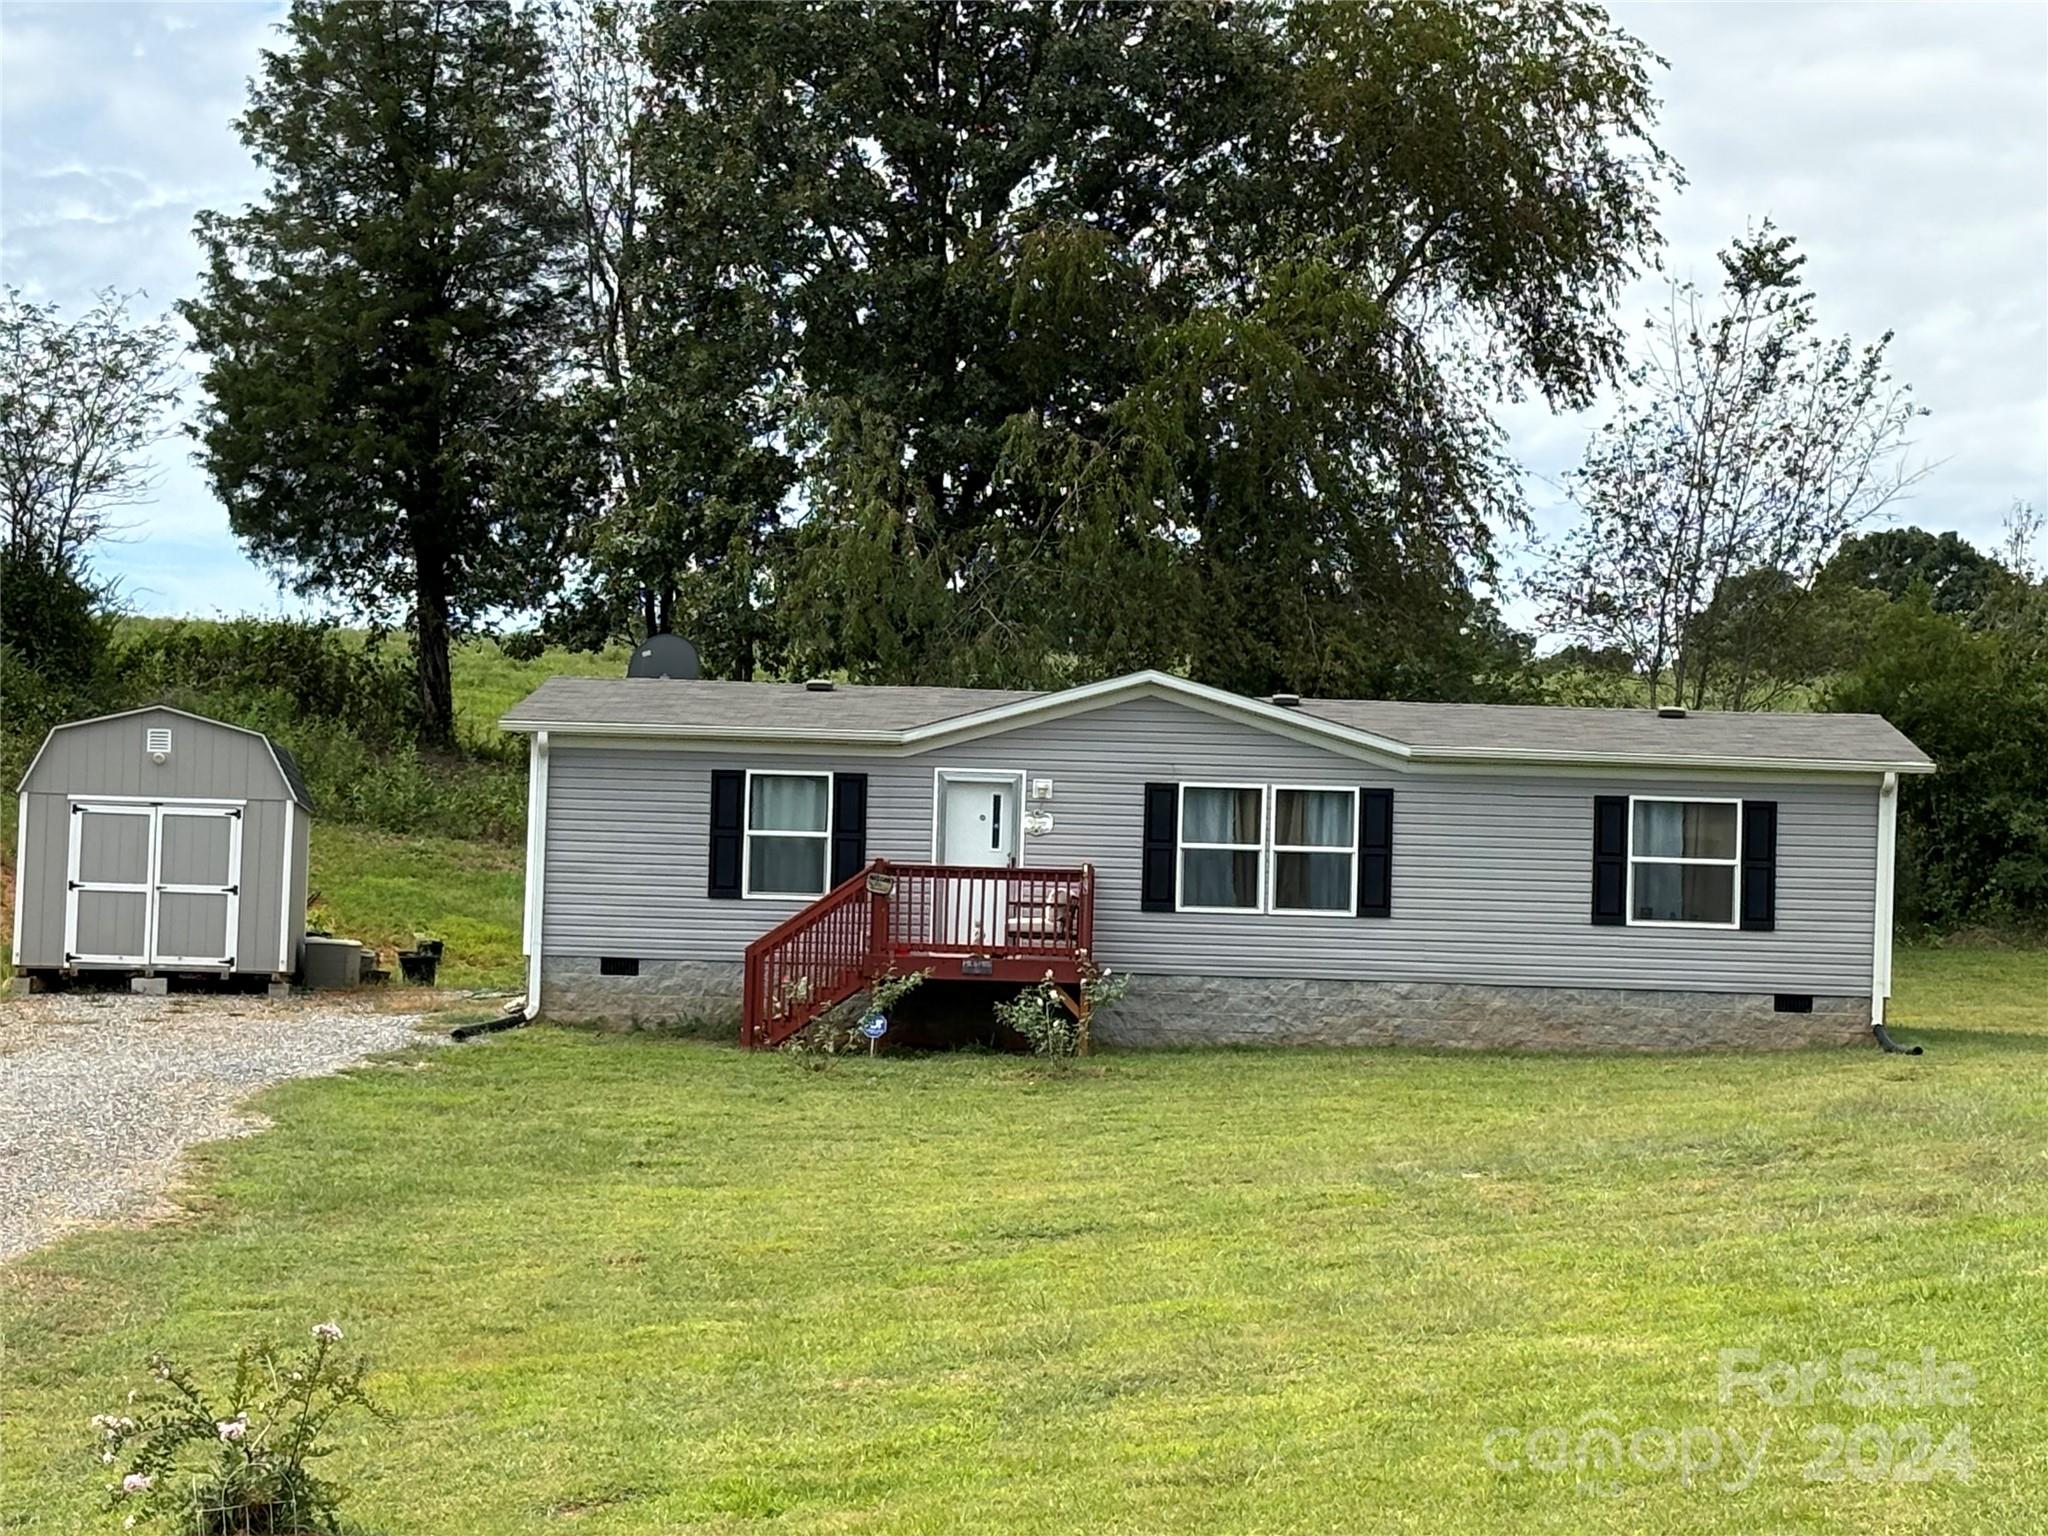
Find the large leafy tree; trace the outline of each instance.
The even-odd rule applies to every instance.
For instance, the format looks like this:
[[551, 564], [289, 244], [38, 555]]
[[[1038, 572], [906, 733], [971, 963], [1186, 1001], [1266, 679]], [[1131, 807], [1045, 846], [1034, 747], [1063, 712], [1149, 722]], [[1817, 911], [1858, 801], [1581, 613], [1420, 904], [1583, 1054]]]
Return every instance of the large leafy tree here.
[[1926, 583], [1934, 612], [1965, 617], [1978, 614], [2012, 576], [1997, 560], [1981, 552], [1952, 530], [1936, 533], [1916, 526], [1877, 530], [1848, 538], [1822, 570], [1819, 587], [1877, 592], [1894, 601], [1905, 597], [1916, 583]]
[[[1468, 584], [1490, 567], [1490, 529], [1519, 510], [1488, 407], [1501, 391], [1529, 387], [1578, 403], [1620, 356], [1608, 311], [1619, 286], [1653, 246], [1654, 186], [1668, 167], [1649, 139], [1651, 57], [1590, 5], [1383, 4], [1323, 7], [1079, 4], [731, 6], [670, 0], [650, 24], [648, 57], [657, 101], [643, 140], [655, 223], [676, 231], [664, 260], [686, 291], [755, 294], [765, 304], [770, 386], [791, 409], [756, 445], [787, 456], [803, 477], [792, 547], [756, 583], [800, 661], [867, 678], [1039, 682], [1156, 663], [1235, 687], [1417, 692], [1463, 688], [1500, 629]], [[762, 374], [736, 367], [723, 401], [760, 386]]]
[[380, 622], [402, 611], [414, 639], [422, 732], [429, 741], [451, 740], [450, 638], [495, 608], [530, 605], [542, 591], [564, 503], [587, 489], [589, 457], [549, 396], [566, 314], [560, 263], [569, 225], [544, 153], [552, 113], [544, 44], [526, 12], [501, 0], [297, 0], [284, 26], [285, 46], [266, 53], [238, 130], [270, 180], [260, 201], [240, 214], [202, 213], [197, 230], [208, 256], [201, 297], [181, 307], [206, 360], [202, 458], [239, 537], [303, 591], [335, 598]]

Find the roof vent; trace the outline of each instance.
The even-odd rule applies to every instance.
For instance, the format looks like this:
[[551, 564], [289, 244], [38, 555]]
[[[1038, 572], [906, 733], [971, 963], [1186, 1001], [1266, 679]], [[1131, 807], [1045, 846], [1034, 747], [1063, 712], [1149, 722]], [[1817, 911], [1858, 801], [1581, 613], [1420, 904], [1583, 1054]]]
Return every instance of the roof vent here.
[[806, 680], [805, 686], [808, 691], [817, 692], [830, 692], [835, 690], [835, 682], [829, 678], [815, 677]]
[[1678, 720], [1687, 718], [1688, 712], [1684, 706], [1661, 706], [1657, 711], [1658, 717], [1662, 719]]
[[1277, 707], [1290, 708], [1299, 708], [1302, 700], [1298, 694], [1289, 692], [1282, 692], [1269, 695], [1269, 703]]

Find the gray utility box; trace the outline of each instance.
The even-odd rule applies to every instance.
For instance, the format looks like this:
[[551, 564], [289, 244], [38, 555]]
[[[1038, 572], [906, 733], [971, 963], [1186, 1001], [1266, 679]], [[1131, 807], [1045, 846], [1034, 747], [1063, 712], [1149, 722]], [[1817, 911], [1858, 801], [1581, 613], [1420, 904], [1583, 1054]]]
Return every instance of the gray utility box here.
[[361, 979], [363, 946], [352, 940], [307, 935], [303, 940], [303, 982], [309, 989], [327, 989], [357, 986]]

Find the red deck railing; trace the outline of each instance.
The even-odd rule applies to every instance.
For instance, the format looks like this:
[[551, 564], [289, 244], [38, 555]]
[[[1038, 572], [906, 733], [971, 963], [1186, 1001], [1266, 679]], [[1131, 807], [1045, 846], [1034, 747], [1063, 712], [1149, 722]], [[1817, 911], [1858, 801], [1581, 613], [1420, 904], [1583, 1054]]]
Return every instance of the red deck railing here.
[[883, 975], [925, 969], [941, 977], [1027, 982], [1052, 972], [1057, 980], [1076, 982], [1093, 949], [1093, 867], [1050, 869], [901, 864], [878, 860], [750, 944], [745, 952], [742, 1045], [774, 1046]]

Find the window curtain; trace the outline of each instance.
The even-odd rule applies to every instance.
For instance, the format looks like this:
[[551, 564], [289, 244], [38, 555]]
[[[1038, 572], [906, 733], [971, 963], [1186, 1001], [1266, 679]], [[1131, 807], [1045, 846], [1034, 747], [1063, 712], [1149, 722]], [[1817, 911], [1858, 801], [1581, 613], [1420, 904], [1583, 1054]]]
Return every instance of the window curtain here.
[[1258, 844], [1261, 840], [1261, 791], [1257, 789], [1191, 788], [1185, 791], [1182, 806], [1181, 840], [1185, 843], [1229, 843]]
[[1635, 806], [1633, 854], [1638, 857], [1735, 859], [1736, 855], [1736, 807], [1732, 805], [1671, 801], [1638, 801]]
[[828, 829], [828, 778], [757, 775], [752, 781], [750, 827], [756, 831], [779, 831], [824, 832]]
[[1182, 905], [1190, 907], [1251, 908], [1258, 905], [1258, 873], [1260, 854], [1255, 850], [1203, 849], [1195, 848], [1183, 852]]
[[1298, 845], [1349, 849], [1356, 839], [1352, 823], [1352, 797], [1348, 792], [1326, 791], [1280, 790], [1276, 792], [1274, 839], [1276, 846]]

